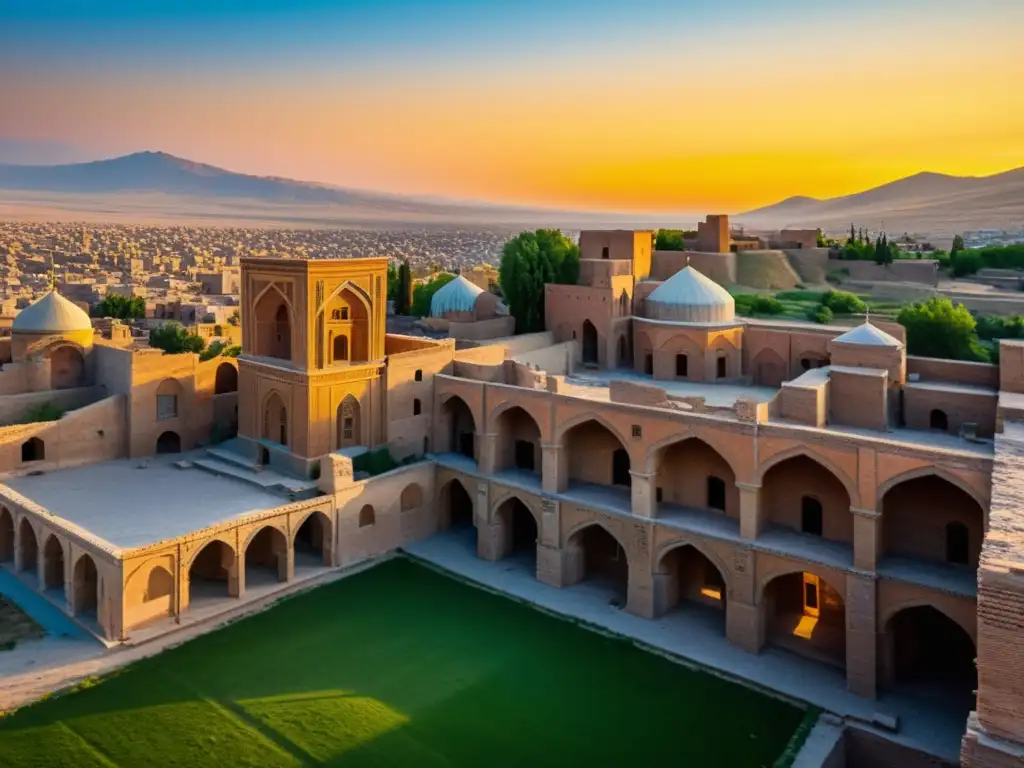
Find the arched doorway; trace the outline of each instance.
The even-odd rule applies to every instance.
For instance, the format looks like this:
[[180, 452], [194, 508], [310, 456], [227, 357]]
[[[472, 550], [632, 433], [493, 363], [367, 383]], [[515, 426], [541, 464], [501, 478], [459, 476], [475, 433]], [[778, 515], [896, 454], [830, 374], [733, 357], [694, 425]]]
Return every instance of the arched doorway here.
[[49, 354], [50, 367], [51, 389], [69, 389], [84, 386], [85, 382], [85, 362], [82, 353], [77, 349], [71, 346], [64, 345], [56, 348]]
[[215, 378], [215, 394], [217, 395], [237, 392], [238, 388], [238, 375], [236, 367], [230, 363], [224, 362], [217, 367]]
[[929, 424], [930, 429], [942, 431], [948, 431], [948, 418], [946, 413], [940, 409], [934, 409], [930, 411]]
[[361, 409], [358, 401], [353, 395], [346, 395], [338, 407], [336, 419], [337, 443], [339, 449], [360, 445], [362, 440], [361, 425]]
[[181, 442], [180, 437], [175, 431], [164, 431], [157, 439], [156, 454], [175, 454], [181, 452]]
[[43, 550], [44, 561], [43, 566], [43, 589], [48, 590], [58, 590], [63, 593], [65, 585], [64, 566], [64, 548], [56, 536], [50, 535], [45, 542]]
[[244, 554], [246, 587], [263, 585], [287, 581], [289, 576], [288, 570], [288, 543], [285, 534], [273, 526], [267, 526], [260, 529], [250, 540]]
[[612, 606], [621, 608], [626, 606], [628, 597], [629, 565], [625, 549], [613, 535], [600, 525], [591, 524], [575, 532], [567, 542], [565, 560], [565, 583], [570, 584], [586, 582], [588, 588], [596, 592]]
[[656, 492], [661, 502], [687, 508], [711, 510], [738, 519], [739, 515], [739, 493], [735, 483], [735, 476], [729, 462], [707, 443], [697, 438], [690, 438], [668, 445], [657, 454]]
[[622, 487], [615, 490], [620, 501], [628, 499], [628, 493], [624, 490], [631, 485], [630, 464], [629, 455], [619, 438], [607, 427], [595, 420], [588, 420], [571, 428], [563, 437], [563, 451], [567, 458], [568, 484], [577, 483]]
[[889, 489], [882, 498], [882, 550], [884, 555], [919, 559], [973, 569], [977, 569], [984, 533], [984, 512], [976, 500], [959, 487], [937, 475], [926, 475], [901, 482]]
[[598, 346], [598, 336], [596, 328], [592, 322], [585, 320], [582, 327], [582, 360], [585, 365], [597, 365], [599, 361]]
[[73, 610], [76, 616], [88, 616], [95, 617], [98, 604], [98, 575], [95, 563], [90, 555], [82, 554], [75, 563], [73, 574], [73, 595], [74, 601]]
[[322, 512], [314, 511], [301, 524], [294, 537], [294, 555], [296, 568], [303, 566], [331, 566], [331, 526], [330, 519]]
[[348, 337], [341, 333], [333, 338], [333, 351], [332, 362], [347, 362], [349, 359], [349, 352]]
[[[851, 544], [853, 539], [853, 516], [850, 512], [850, 498], [845, 486], [839, 478], [824, 466], [806, 455], [799, 455], [775, 464], [764, 475], [762, 482], [762, 503], [766, 521], [793, 530], [823, 537], [828, 540]], [[805, 530], [804, 508], [806, 498], [814, 499], [820, 507], [820, 530]]]
[[458, 529], [467, 530], [473, 530], [474, 524], [474, 507], [472, 498], [460, 480], [452, 479], [442, 489], [440, 497], [440, 530]]
[[189, 602], [193, 604], [200, 600], [219, 598], [237, 595], [237, 582], [232, 576], [237, 567], [235, 553], [229, 545], [219, 540], [212, 540], [203, 547], [193, 560], [189, 569]]
[[725, 634], [725, 611], [727, 599], [727, 589], [724, 577], [718, 566], [693, 545], [688, 544], [671, 549], [663, 555], [656, 568], [655, 587], [655, 602], [657, 614], [662, 614], [675, 608], [687, 613]]
[[767, 642], [805, 657], [845, 669], [846, 659], [846, 635], [845, 602], [840, 591], [813, 573], [797, 572], [777, 576], [764, 589], [761, 608]]
[[0, 507], [0, 562], [8, 562], [13, 560], [14, 556], [14, 523], [12, 513], [5, 507]]
[[529, 567], [532, 573], [536, 571], [536, 557], [539, 532], [536, 520], [530, 508], [518, 498], [513, 496], [502, 503], [495, 513], [502, 529], [500, 558], [513, 558]]
[[27, 518], [22, 518], [18, 528], [18, 546], [21, 571], [34, 574], [38, 574], [38, 544], [34, 529]]
[[37, 437], [31, 437], [21, 445], [21, 461], [25, 463], [45, 460], [45, 445], [44, 441]]
[[270, 287], [258, 300], [254, 309], [256, 333], [255, 353], [259, 356], [291, 360], [291, 325], [289, 308], [283, 295], [276, 288]]
[[786, 363], [777, 352], [770, 348], [766, 348], [757, 353], [754, 358], [752, 366], [755, 374], [755, 383], [761, 386], [781, 387], [782, 383], [789, 377]]
[[495, 470], [515, 469], [538, 474], [541, 470], [541, 435], [539, 427], [533, 417], [521, 407], [516, 406], [508, 409], [501, 413], [496, 420], [495, 429], [498, 435], [498, 440]]
[[476, 429], [475, 420], [471, 410], [462, 398], [452, 395], [444, 404], [442, 410], [442, 421], [448, 441], [448, 446], [441, 449], [461, 454], [466, 457], [475, 460], [475, 435]]
[[287, 411], [283, 399], [275, 390], [269, 394], [264, 402], [263, 415], [263, 439], [286, 446], [288, 445], [288, 424]]
[[965, 713], [974, 708], [977, 685], [976, 650], [972, 638], [962, 626], [929, 604], [904, 609], [891, 616], [885, 628], [885, 656], [883, 660], [883, 686], [952, 702], [964, 709]]

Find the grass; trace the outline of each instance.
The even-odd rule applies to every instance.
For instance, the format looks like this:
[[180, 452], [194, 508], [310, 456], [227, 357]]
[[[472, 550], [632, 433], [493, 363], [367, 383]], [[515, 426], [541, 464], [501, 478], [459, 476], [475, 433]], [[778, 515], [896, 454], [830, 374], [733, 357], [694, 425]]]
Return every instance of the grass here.
[[0, 720], [0, 763], [6, 768], [180, 766], [490, 766], [770, 766], [782, 754], [805, 716], [803, 710], [710, 675], [692, 671], [618, 640], [598, 635], [507, 599], [478, 590], [406, 560], [396, 560], [285, 601], [267, 611], [133, 665], [110, 678], [23, 709]]

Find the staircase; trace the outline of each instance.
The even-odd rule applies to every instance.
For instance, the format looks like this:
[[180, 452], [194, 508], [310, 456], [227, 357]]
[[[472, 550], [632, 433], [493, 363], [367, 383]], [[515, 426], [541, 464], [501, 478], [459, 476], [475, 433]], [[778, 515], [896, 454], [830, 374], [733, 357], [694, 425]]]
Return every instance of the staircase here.
[[318, 482], [278, 472], [272, 468], [258, 464], [255, 459], [243, 453], [239, 441], [233, 438], [214, 447], [208, 448], [202, 456], [191, 460], [192, 466], [215, 475], [231, 478], [257, 486], [263, 490], [293, 501], [308, 499], [319, 495]]

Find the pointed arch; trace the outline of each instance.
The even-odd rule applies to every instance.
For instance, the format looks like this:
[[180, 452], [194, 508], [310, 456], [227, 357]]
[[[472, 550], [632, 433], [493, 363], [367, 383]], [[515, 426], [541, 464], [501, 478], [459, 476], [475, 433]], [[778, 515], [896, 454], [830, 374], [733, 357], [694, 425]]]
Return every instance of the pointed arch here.
[[278, 390], [272, 389], [264, 397], [261, 409], [261, 435], [263, 439], [286, 446], [289, 444], [289, 425], [288, 412], [285, 400]]
[[843, 485], [849, 497], [851, 506], [860, 508], [861, 500], [856, 483], [828, 457], [802, 445], [798, 445], [774, 454], [762, 462], [757, 469], [757, 483], [763, 485], [765, 477], [769, 470], [787, 460], [803, 456], [820, 465], [834, 475]]
[[615, 436], [625, 449], [629, 443], [625, 436], [602, 415], [598, 411], [579, 414], [559, 423], [555, 436], [555, 443], [564, 445], [564, 438], [572, 429], [589, 421], [593, 421], [604, 427]]
[[930, 476], [934, 476], [945, 481], [958, 488], [973, 499], [983, 511], [987, 508], [989, 501], [978, 496], [978, 492], [961, 478], [940, 466], [930, 465], [916, 468], [889, 478], [878, 486], [876, 501], [876, 509], [882, 512], [882, 502], [886, 494], [895, 487], [907, 481]]
[[718, 555], [697, 538], [692, 536], [686, 536], [663, 545], [657, 550], [653, 561], [655, 565], [655, 572], [661, 572], [662, 565], [666, 558], [674, 551], [687, 547], [691, 547], [715, 566], [719, 572], [726, 587], [727, 595], [732, 596], [731, 576], [732, 572]]
[[295, 344], [296, 323], [294, 307], [276, 282], [272, 282], [259, 293], [252, 304], [255, 335], [255, 355], [263, 357], [290, 360]]

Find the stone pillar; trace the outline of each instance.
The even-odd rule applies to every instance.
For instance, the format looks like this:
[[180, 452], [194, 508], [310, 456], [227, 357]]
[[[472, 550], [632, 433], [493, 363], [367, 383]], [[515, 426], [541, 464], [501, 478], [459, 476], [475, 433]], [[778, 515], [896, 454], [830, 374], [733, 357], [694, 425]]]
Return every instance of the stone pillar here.
[[481, 559], [494, 560], [498, 559], [494, 546], [495, 532], [490, 523], [489, 483], [485, 482], [477, 482], [474, 500], [474, 507], [473, 520], [477, 533], [477, 554]]
[[478, 470], [483, 474], [494, 474], [496, 470], [497, 458], [496, 454], [498, 433], [478, 433], [475, 438], [479, 445], [478, 454]]
[[481, 559], [489, 561], [497, 561], [503, 558], [507, 551], [505, 531], [505, 526], [499, 522], [494, 523], [483, 523], [477, 526], [477, 556]]
[[13, 543], [14, 549], [14, 567], [16, 572], [23, 571], [24, 565], [22, 555], [22, 547], [21, 534], [22, 528], [20, 519], [15, 519]]
[[658, 509], [655, 485], [657, 478], [657, 473], [646, 473], [630, 470], [631, 482], [631, 510], [633, 515], [650, 519], [656, 518]]
[[289, 582], [293, 580], [295, 573], [294, 547], [289, 544], [286, 544], [283, 552], [279, 553], [277, 558], [278, 572], [278, 580], [282, 582]]
[[755, 552], [745, 548], [737, 548], [733, 554], [730, 573], [724, 574], [727, 578], [726, 613], [726, 635], [729, 642], [750, 653], [758, 653], [764, 645], [764, 623], [756, 591], [757, 587], [755, 577]]
[[860, 570], [871, 572], [875, 572], [880, 551], [881, 515], [878, 511], [855, 508], [851, 507], [850, 511], [853, 516], [853, 545], [854, 567]]
[[548, 493], [560, 493], [566, 490], [568, 482], [568, 478], [566, 452], [561, 444], [542, 444], [542, 489]]
[[848, 689], [861, 696], [872, 699], [876, 697], [877, 662], [876, 597], [876, 583], [874, 577], [847, 574], [845, 606], [846, 618], [846, 660]]
[[539, 541], [537, 545], [537, 565], [536, 576], [539, 581], [548, 585], [560, 588], [568, 585], [564, 583], [564, 552], [556, 546], [551, 546]]
[[740, 500], [740, 530], [742, 538], [752, 540], [758, 538], [764, 526], [763, 514], [760, 497], [761, 486], [757, 485], [737, 482], [736, 485], [739, 490]]
[[[245, 554], [244, 550], [240, 550], [240, 554], [236, 556], [226, 547], [222, 547], [222, 567], [226, 565], [228, 572], [228, 596], [237, 598], [243, 596], [245, 589]], [[226, 564], [224, 562], [228, 557], [232, 558], [230, 563]]]
[[626, 530], [630, 534], [625, 542], [629, 570], [628, 581], [627, 612], [649, 619], [654, 619], [654, 594], [652, 552], [653, 523], [635, 521], [630, 523]]
[[64, 585], [65, 605], [67, 612], [73, 616], [76, 612], [77, 600], [77, 594], [81, 586], [74, 580], [75, 564], [75, 555], [74, 546], [69, 544], [68, 550], [64, 564]]
[[546, 546], [558, 548], [560, 539], [560, 504], [556, 499], [541, 498], [541, 524], [537, 539]]

